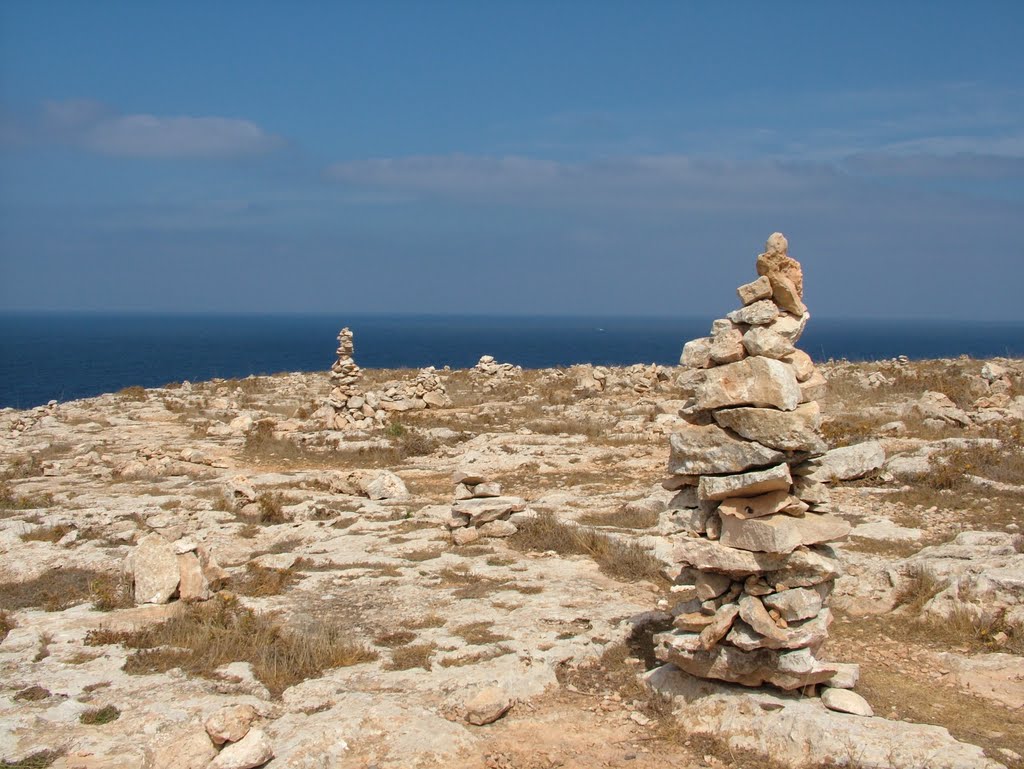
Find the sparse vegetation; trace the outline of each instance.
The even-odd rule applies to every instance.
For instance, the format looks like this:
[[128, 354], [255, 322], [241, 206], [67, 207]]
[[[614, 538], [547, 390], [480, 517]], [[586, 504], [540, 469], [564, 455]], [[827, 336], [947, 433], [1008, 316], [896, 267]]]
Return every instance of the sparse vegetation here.
[[407, 630], [399, 630], [378, 635], [374, 639], [374, 644], [378, 646], [383, 646], [389, 648], [394, 648], [406, 645], [412, 642], [416, 638], [416, 634]]
[[11, 761], [0, 759], [0, 769], [46, 769], [51, 766], [63, 755], [63, 752], [55, 750], [46, 750], [36, 752], [20, 760]]
[[252, 597], [266, 597], [280, 594], [302, 577], [296, 569], [283, 569], [269, 568], [251, 562], [246, 565], [246, 570], [244, 576], [230, 579], [230, 586], [239, 594]]
[[118, 719], [120, 715], [120, 711], [115, 705], [108, 705], [101, 708], [90, 709], [82, 713], [79, 718], [80, 722], [85, 725], [104, 725], [112, 722]]
[[121, 398], [127, 401], [146, 401], [146, 389], [141, 386], [134, 385], [120, 389], [117, 393]]
[[437, 646], [432, 643], [420, 643], [422, 644], [407, 645], [396, 648], [392, 653], [390, 662], [385, 667], [390, 670], [405, 670], [416, 668], [431, 669], [431, 660]]
[[483, 645], [496, 643], [502, 641], [509, 640], [510, 637], [496, 634], [491, 630], [493, 623], [485, 621], [479, 621], [466, 624], [455, 628], [453, 632], [462, 638], [470, 645]]
[[256, 502], [259, 510], [258, 515], [259, 522], [266, 525], [273, 525], [286, 523], [288, 520], [283, 511], [284, 498], [282, 494], [274, 492], [266, 492], [258, 495]]
[[659, 518], [658, 513], [649, 511], [631, 511], [624, 509], [608, 513], [586, 513], [578, 519], [579, 523], [590, 526], [612, 527], [626, 529], [647, 529], [657, 525]]
[[6, 610], [0, 610], [0, 643], [4, 640], [12, 629], [15, 627], [15, 623]]
[[583, 526], [572, 526], [559, 521], [552, 513], [545, 512], [532, 519], [524, 520], [519, 524], [519, 531], [508, 540], [513, 547], [525, 551], [551, 551], [565, 555], [587, 555], [595, 561], [603, 572], [609, 576], [630, 581], [643, 580], [664, 581], [661, 562], [637, 544], [618, 540]]
[[56, 543], [73, 530], [72, 526], [63, 523], [50, 526], [43, 526], [34, 529], [21, 535], [21, 539], [26, 542], [32, 541]]
[[21, 690], [15, 694], [14, 699], [16, 701], [31, 702], [44, 700], [51, 696], [51, 692], [43, 687], [37, 685], [33, 685]]
[[123, 595], [119, 577], [108, 573], [76, 568], [60, 569], [52, 569], [32, 580], [0, 584], [0, 609], [15, 610], [30, 608], [41, 608], [47, 611], [59, 611], [76, 604], [91, 600], [110, 608], [118, 608], [122, 605], [131, 605], [122, 598], [112, 597]]
[[375, 659], [376, 654], [361, 644], [353, 641], [328, 624], [309, 630], [287, 630], [275, 615], [259, 614], [243, 606], [236, 599], [218, 596], [208, 602], [182, 605], [170, 619], [156, 626], [128, 632], [90, 631], [85, 642], [91, 645], [118, 643], [134, 650], [125, 665], [126, 672], [139, 674], [165, 671], [177, 666], [193, 675], [210, 677], [219, 666], [237, 661], [250, 662], [257, 678], [275, 695], [300, 681], [320, 676], [327, 669], [357, 664]]

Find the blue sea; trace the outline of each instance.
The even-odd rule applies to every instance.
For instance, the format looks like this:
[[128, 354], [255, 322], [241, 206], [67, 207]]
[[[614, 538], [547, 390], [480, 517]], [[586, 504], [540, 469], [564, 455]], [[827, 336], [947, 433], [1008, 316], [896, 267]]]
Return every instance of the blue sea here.
[[[64, 401], [115, 391], [128, 385], [159, 386], [172, 382], [293, 371], [325, 371], [333, 363], [337, 331], [346, 324], [355, 331], [355, 358], [362, 367], [385, 368], [435, 366], [470, 367], [485, 353], [530, 369], [586, 363], [613, 365], [644, 363], [676, 364], [684, 342], [707, 333], [711, 318], [649, 317], [645, 318], [316, 315], [260, 316], [0, 313], [0, 406], [27, 408], [53, 400]], [[968, 355], [974, 357], [1024, 356], [1024, 323], [970, 323], [939, 321], [849, 321], [813, 318], [799, 345], [815, 358], [881, 359], [904, 355], [916, 359]]]

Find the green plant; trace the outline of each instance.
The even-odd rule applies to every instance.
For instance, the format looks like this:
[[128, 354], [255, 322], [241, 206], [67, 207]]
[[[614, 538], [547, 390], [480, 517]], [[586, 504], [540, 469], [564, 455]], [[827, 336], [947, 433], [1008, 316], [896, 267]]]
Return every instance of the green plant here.
[[101, 708], [96, 708], [85, 711], [81, 714], [79, 719], [82, 724], [89, 725], [104, 725], [112, 722], [118, 719], [120, 715], [120, 711], [115, 705], [108, 705]]

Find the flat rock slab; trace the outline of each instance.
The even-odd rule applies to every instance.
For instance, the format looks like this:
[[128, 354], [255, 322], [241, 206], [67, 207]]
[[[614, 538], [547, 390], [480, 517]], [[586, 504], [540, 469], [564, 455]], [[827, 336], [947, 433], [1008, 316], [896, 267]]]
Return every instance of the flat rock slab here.
[[665, 665], [644, 675], [645, 685], [672, 701], [675, 715], [691, 734], [711, 736], [722, 739], [734, 750], [753, 750], [793, 769], [802, 769], [812, 763], [899, 769], [1006, 769], [1002, 765], [987, 758], [981, 748], [955, 739], [942, 727], [894, 721], [876, 717], [860, 717], [829, 711], [819, 700], [765, 692], [754, 692], [726, 684], [698, 679], [671, 665]]
[[745, 406], [770, 407], [787, 411], [793, 411], [801, 402], [801, 392], [793, 368], [778, 360], [757, 356], [707, 370], [704, 381], [697, 388], [696, 398], [698, 410], [710, 410], [734, 406]]
[[743, 519], [728, 515], [722, 517], [722, 528], [720, 541], [723, 546], [758, 552], [777, 553], [788, 553], [803, 545], [811, 545], [843, 539], [850, 533], [851, 525], [839, 517], [826, 514], [809, 513], [800, 519], [782, 513], [764, 517]]
[[802, 404], [793, 411], [781, 411], [777, 409], [746, 407], [718, 410], [712, 415], [718, 424], [735, 432], [743, 437], [769, 447], [781, 450], [823, 453], [827, 447], [819, 431], [821, 424], [821, 410], [816, 402]]
[[817, 459], [809, 460], [807, 464], [812, 470], [806, 477], [825, 483], [859, 478], [874, 470], [881, 468], [885, 463], [885, 450], [878, 441], [870, 441], [850, 446], [834, 449]]
[[727, 473], [738, 473], [753, 467], [768, 465], [783, 461], [786, 457], [783, 453], [751, 441], [738, 439], [717, 425], [689, 426], [671, 434], [668, 471], [673, 474], [692, 475]]

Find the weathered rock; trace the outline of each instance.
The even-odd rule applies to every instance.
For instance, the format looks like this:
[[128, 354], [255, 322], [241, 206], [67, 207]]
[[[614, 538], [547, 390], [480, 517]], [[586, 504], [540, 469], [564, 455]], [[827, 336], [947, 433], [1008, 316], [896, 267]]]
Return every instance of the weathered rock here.
[[737, 293], [741, 301], [744, 305], [748, 305], [760, 300], [772, 298], [772, 286], [767, 276], [762, 276], [752, 282], [741, 286], [737, 288]]
[[480, 536], [488, 538], [504, 538], [509, 537], [517, 533], [518, 528], [515, 524], [508, 520], [495, 520], [482, 524], [478, 529]]
[[827, 380], [816, 369], [807, 380], [798, 382], [800, 393], [800, 403], [806, 403], [820, 399], [825, 395], [827, 388]]
[[518, 497], [492, 497], [490, 498], [477, 498], [465, 500], [457, 500], [452, 507], [452, 512], [458, 514], [469, 515], [471, 524], [478, 526], [505, 516], [511, 513], [525, 510], [525, 501]]
[[780, 651], [765, 649], [747, 651], [728, 645], [718, 645], [709, 650], [693, 650], [682, 648], [675, 641], [676, 636], [670, 633], [662, 633], [654, 637], [656, 656], [660, 659], [674, 664], [685, 672], [704, 678], [712, 678], [753, 687], [769, 683], [785, 690], [797, 689], [807, 685], [821, 683], [829, 679], [837, 671], [827, 663], [816, 660], [810, 650]]
[[680, 365], [690, 368], [707, 368], [711, 362], [711, 351], [713, 341], [711, 337], [703, 337], [689, 341], [684, 345], [680, 359]]
[[217, 754], [217, 750], [206, 735], [200, 730], [179, 734], [174, 734], [161, 738], [153, 750], [152, 769], [206, 769]]
[[254, 769], [270, 761], [275, 755], [269, 738], [261, 729], [251, 728], [241, 740], [227, 745], [209, 765], [209, 769]]
[[870, 717], [874, 715], [872, 708], [862, 696], [850, 690], [839, 688], [825, 688], [821, 694], [822, 705], [831, 710], [866, 717]]
[[911, 411], [923, 419], [935, 419], [951, 425], [967, 426], [971, 424], [971, 418], [947, 396], [942, 392], [927, 391], [911, 406]]
[[189, 552], [177, 555], [179, 571], [179, 598], [184, 601], [203, 601], [211, 598], [211, 591], [199, 559], [195, 553]]
[[506, 691], [496, 686], [488, 686], [475, 693], [465, 704], [466, 720], [469, 724], [480, 726], [492, 723], [507, 713], [513, 706], [513, 701]]
[[722, 515], [727, 515], [743, 519], [761, 517], [780, 512], [795, 500], [786, 490], [777, 490], [753, 497], [738, 497], [728, 498], [719, 505], [718, 512]]
[[757, 470], [725, 476], [702, 476], [698, 486], [698, 497], [703, 500], [722, 500], [735, 497], [753, 497], [779, 490], [788, 491], [792, 481], [790, 470], [786, 463], [762, 470]]
[[731, 587], [732, 583], [731, 578], [725, 575], [708, 572], [701, 572], [697, 577], [695, 582], [696, 594], [700, 600], [707, 600], [715, 598], [725, 593]]
[[738, 329], [730, 328], [718, 334], [713, 338], [710, 350], [711, 361], [716, 364], [725, 364], [738, 361], [747, 356], [744, 343], [744, 336]]
[[812, 471], [803, 475], [811, 480], [826, 483], [844, 480], [851, 480], [861, 477], [874, 470], [881, 468], [885, 462], [885, 451], [879, 441], [869, 441], [850, 446], [833, 449], [821, 457], [810, 460], [804, 464]]
[[702, 650], [707, 651], [715, 647], [722, 638], [726, 636], [740, 610], [739, 605], [730, 603], [722, 606], [714, 614], [711, 621], [699, 634], [699, 645]]
[[670, 454], [668, 471], [675, 474], [698, 475], [708, 473], [727, 473], [740, 472], [751, 467], [762, 466], [781, 461], [785, 458], [781, 452], [762, 446], [755, 442], [740, 440], [716, 425], [688, 426], [670, 436]]
[[768, 277], [774, 289], [776, 281], [784, 279], [791, 284], [797, 298], [803, 298], [803, 282], [802, 269], [800, 263], [788, 256], [788, 244], [784, 236], [780, 233], [774, 233], [767, 241], [765, 252], [758, 256], [756, 266], [758, 275]]
[[210, 715], [206, 720], [204, 726], [209, 737], [217, 745], [240, 741], [249, 731], [258, 714], [255, 708], [248, 704], [239, 704], [224, 707]]
[[684, 564], [700, 570], [706, 570], [726, 574], [735, 579], [742, 579], [750, 575], [764, 574], [769, 584], [789, 588], [815, 585], [835, 578], [839, 572], [840, 566], [831, 548], [798, 549], [789, 554], [767, 553], [739, 550], [702, 538], [688, 538], [675, 541], [672, 551], [672, 560], [676, 563]]
[[792, 342], [777, 332], [763, 326], [756, 326], [749, 329], [742, 337], [742, 346], [750, 356], [761, 356], [776, 359], [783, 359], [795, 352], [795, 349]]
[[728, 547], [758, 552], [779, 553], [788, 553], [803, 545], [809, 545], [838, 540], [848, 536], [851, 526], [845, 521], [829, 514], [809, 514], [801, 519], [785, 515], [776, 515], [763, 518], [740, 519], [730, 516], [723, 516], [721, 544]]
[[766, 327], [779, 334], [795, 344], [801, 336], [811, 315], [805, 312], [804, 314], [799, 316], [787, 313], [782, 314]]
[[363, 490], [371, 500], [400, 499], [408, 497], [409, 493], [402, 479], [393, 472], [384, 470], [362, 484]]
[[714, 412], [713, 417], [718, 424], [748, 439], [779, 450], [819, 453], [825, 451], [827, 447], [819, 431], [821, 423], [820, 408], [817, 403], [805, 403], [790, 411], [782, 411], [775, 409], [746, 407], [723, 409]]
[[795, 588], [764, 596], [763, 601], [765, 606], [769, 609], [773, 609], [779, 612], [784, 620], [791, 622], [808, 619], [817, 615], [822, 608], [822, 594], [817, 590], [801, 588]]
[[480, 529], [471, 526], [467, 526], [462, 528], [456, 528], [451, 531], [453, 544], [460, 546], [472, 543], [480, 539], [482, 535]]
[[816, 373], [816, 369], [812, 359], [807, 353], [802, 350], [796, 349], [791, 353], [783, 357], [782, 360], [790, 365], [794, 370], [798, 383], [807, 382]]
[[133, 563], [135, 599], [136, 603], [167, 603], [177, 591], [180, 579], [179, 567], [177, 557], [171, 544], [158, 534], [153, 533], [142, 538], [131, 555]]
[[779, 308], [773, 301], [766, 299], [751, 304], [727, 314], [727, 318], [734, 323], [750, 325], [764, 325], [772, 323], [779, 315]]
[[[758, 649], [808, 649], [815, 654], [828, 637], [828, 629], [832, 621], [831, 610], [825, 609], [819, 615], [806, 621], [795, 623], [786, 628], [776, 627], [768, 633], [762, 633], [745, 621], [735, 623], [727, 638], [728, 643], [747, 651]], [[765, 624], [765, 628], [770, 629], [771, 625]]]
[[981, 748], [956, 741], [944, 728], [876, 718], [854, 718], [829, 711], [815, 698], [795, 698], [754, 691], [743, 693], [729, 685], [693, 678], [670, 664], [646, 673], [646, 683], [654, 691], [671, 700], [675, 716], [690, 734], [724, 739], [726, 743], [755, 751], [790, 769], [802, 769], [812, 763], [849, 765], [853, 759], [859, 766], [892, 769], [996, 769], [1001, 765], [986, 758]]
[[793, 369], [780, 361], [757, 356], [708, 370], [705, 379], [696, 389], [696, 407], [701, 410], [712, 410], [726, 407], [747, 405], [774, 408], [791, 411], [799, 405], [801, 396], [800, 389]]

